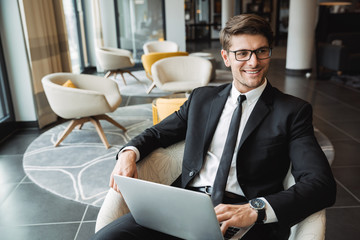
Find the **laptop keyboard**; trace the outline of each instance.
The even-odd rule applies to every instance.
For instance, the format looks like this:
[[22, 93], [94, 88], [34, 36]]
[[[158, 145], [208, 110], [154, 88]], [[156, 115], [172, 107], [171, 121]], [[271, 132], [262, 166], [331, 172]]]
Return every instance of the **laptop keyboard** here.
[[225, 240], [228, 240], [232, 238], [240, 229], [241, 228], [233, 227], [229, 227], [226, 231], [224, 237]]

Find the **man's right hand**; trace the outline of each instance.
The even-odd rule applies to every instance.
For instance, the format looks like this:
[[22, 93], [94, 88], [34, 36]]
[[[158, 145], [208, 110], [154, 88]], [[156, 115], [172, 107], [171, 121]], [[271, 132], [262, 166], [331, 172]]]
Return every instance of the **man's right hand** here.
[[111, 174], [109, 186], [115, 190], [116, 191], [120, 193], [120, 192], [114, 180], [114, 175], [120, 175], [129, 177], [138, 178], [137, 170], [136, 165], [136, 154], [134, 151], [130, 150], [126, 150], [119, 154], [118, 159], [114, 168]]

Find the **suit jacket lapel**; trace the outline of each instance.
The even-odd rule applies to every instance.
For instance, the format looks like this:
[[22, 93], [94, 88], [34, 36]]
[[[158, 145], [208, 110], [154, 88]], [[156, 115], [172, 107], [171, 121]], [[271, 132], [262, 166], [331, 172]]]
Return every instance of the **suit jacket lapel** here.
[[206, 153], [208, 149], [217, 126], [218, 122], [223, 110], [225, 104], [229, 95], [232, 85], [233, 84], [230, 84], [217, 94], [217, 96], [213, 98], [209, 111], [209, 112], [206, 123], [204, 139], [204, 153]]
[[270, 112], [273, 101], [274, 88], [273, 88], [269, 82], [267, 82], [267, 85], [255, 106], [245, 126], [238, 148], [240, 149], [243, 143], [262, 121], [268, 114]]

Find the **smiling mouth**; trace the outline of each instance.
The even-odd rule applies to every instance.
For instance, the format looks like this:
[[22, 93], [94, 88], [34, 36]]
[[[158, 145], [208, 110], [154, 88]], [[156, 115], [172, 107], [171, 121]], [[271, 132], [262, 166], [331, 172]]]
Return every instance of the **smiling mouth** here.
[[242, 70], [245, 72], [251, 74], [255, 74], [261, 71], [259, 70]]

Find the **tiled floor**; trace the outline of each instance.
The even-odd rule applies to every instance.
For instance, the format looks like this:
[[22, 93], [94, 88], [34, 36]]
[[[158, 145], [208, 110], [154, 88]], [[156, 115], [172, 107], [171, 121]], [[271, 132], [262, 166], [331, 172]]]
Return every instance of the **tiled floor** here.
[[[302, 98], [312, 103], [314, 108], [314, 123], [317, 128], [329, 137], [335, 148], [335, 158], [332, 167], [338, 186], [338, 191], [336, 204], [327, 210], [327, 221], [326, 240], [345, 239], [359, 239], [360, 233], [360, 91], [348, 88], [338, 83], [327, 81], [320, 81], [312, 78], [285, 76], [285, 60], [280, 58], [274, 58], [268, 78], [273, 85], [286, 92]], [[70, 239], [79, 240], [87, 239], [93, 234], [98, 208], [60, 198], [40, 188], [27, 178], [22, 167], [22, 157], [28, 145], [38, 136], [47, 129], [40, 130], [36, 129], [22, 129], [17, 131], [0, 143], [0, 239], [5, 240], [62, 239], [66, 240]], [[145, 103], [150, 103], [153, 99], [146, 97], [124, 97], [122, 105], [129, 105]], [[214, 43], [201, 46], [187, 46], [190, 52], [219, 48], [218, 44]], [[223, 67], [220, 62], [217, 67]]]

